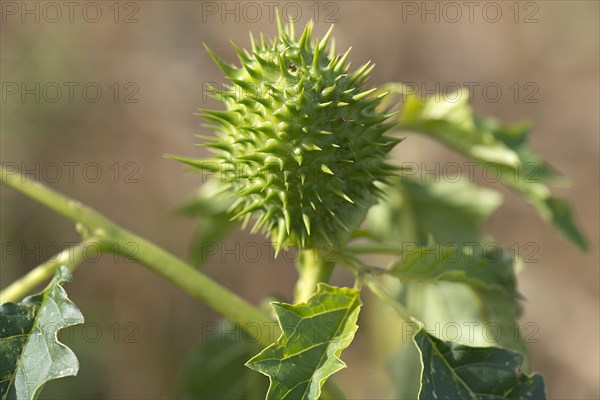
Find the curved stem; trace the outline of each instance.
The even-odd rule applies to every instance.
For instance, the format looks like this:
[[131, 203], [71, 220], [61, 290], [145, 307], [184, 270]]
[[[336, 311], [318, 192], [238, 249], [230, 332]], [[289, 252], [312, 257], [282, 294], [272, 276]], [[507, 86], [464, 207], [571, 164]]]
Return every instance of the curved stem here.
[[0, 292], [0, 304], [7, 302], [15, 302], [21, 299], [35, 287], [49, 280], [60, 266], [65, 265], [72, 271], [87, 257], [87, 248], [94, 243], [97, 239], [93, 237], [83, 241], [76, 246], [72, 246], [67, 248], [57, 255], [29, 272], [26, 275], [15, 281]]
[[116, 227], [113, 223], [101, 214], [77, 201], [69, 198], [51, 189], [39, 182], [33, 180], [15, 170], [10, 170], [3, 165], [0, 165], [0, 182], [31, 198], [41, 204], [68, 218], [85, 226], [90, 232], [94, 229], [111, 228]]
[[[271, 344], [274, 338], [262, 333], [270, 332], [274, 322], [264, 313], [240, 297], [178, 258], [154, 244], [117, 225], [96, 211], [49, 188], [15, 171], [8, 170], [5, 166], [0, 166], [0, 182], [9, 186], [64, 216], [85, 226], [92, 236], [96, 237], [103, 251], [108, 251], [123, 255], [136, 261], [175, 284], [191, 296], [202, 301], [232, 321], [239, 323], [241, 327], [258, 325], [265, 328], [257, 333], [255, 329], [250, 329], [247, 333], [256, 335], [256, 339], [266, 345]], [[34, 286], [36, 281], [21, 281], [21, 292], [29, 290]]]

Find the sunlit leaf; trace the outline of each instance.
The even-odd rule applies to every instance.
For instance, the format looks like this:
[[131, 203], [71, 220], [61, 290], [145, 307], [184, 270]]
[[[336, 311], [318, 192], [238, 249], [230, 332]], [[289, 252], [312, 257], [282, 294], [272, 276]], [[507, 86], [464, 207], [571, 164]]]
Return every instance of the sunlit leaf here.
[[250, 368], [269, 376], [271, 383], [266, 399], [318, 399], [324, 382], [334, 373], [345, 367], [345, 363], [339, 359], [341, 351], [349, 346], [358, 327], [356, 323], [361, 305], [358, 290], [333, 287], [320, 282], [317, 292], [305, 303], [294, 305], [282, 303], [272, 303], [283, 332], [278, 340], [245, 364]]

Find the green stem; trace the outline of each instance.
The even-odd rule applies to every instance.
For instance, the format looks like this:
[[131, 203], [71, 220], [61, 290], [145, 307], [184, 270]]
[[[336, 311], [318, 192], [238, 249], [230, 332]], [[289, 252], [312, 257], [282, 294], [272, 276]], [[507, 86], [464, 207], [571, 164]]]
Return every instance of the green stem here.
[[310, 297], [316, 292], [318, 282], [328, 282], [333, 271], [335, 263], [330, 261], [325, 261], [323, 255], [319, 253], [318, 249], [304, 249], [301, 252], [297, 266], [299, 277], [296, 285], [294, 302], [297, 303], [307, 302]]
[[374, 294], [381, 300], [393, 309], [401, 318], [407, 322], [413, 322], [415, 321], [403, 304], [402, 304], [389, 294], [377, 279], [372, 274], [372, 269], [365, 265], [358, 259], [353, 256], [343, 256], [340, 261], [345, 266], [358, 277], [362, 277], [364, 283], [370, 290]]
[[[257, 325], [269, 329], [273, 322], [267, 315], [221, 285], [178, 258], [152, 243], [117, 225], [96, 211], [16, 172], [0, 166], [0, 182], [9, 186], [64, 216], [85, 226], [90, 233], [97, 238], [102, 250], [121, 254], [138, 262], [176, 285], [193, 297], [202, 301], [232, 321], [238, 323], [243, 327], [249, 324]], [[24, 293], [32, 289], [37, 281], [22, 281], [19, 290]], [[258, 332], [257, 339], [265, 345], [271, 344], [273, 338]], [[250, 334], [257, 330], [249, 330]]]
[[31, 289], [49, 280], [61, 265], [66, 265], [72, 272], [87, 256], [88, 247], [94, 244], [97, 239], [93, 237], [83, 241], [76, 246], [68, 247], [56, 256], [32, 270], [24, 276], [15, 281], [0, 292], [0, 304], [7, 302], [14, 302], [18, 301], [31, 291]]
[[374, 244], [376, 245], [350, 245], [346, 247], [347, 251], [354, 254], [381, 254], [402, 255], [402, 250], [396, 247], [383, 245]]
[[404, 321], [408, 322], [412, 322], [413, 320], [405, 306], [398, 301], [392, 296], [382, 287], [381, 283], [374, 278], [371, 274], [364, 275], [364, 283], [371, 291], [373, 293], [396, 312]]

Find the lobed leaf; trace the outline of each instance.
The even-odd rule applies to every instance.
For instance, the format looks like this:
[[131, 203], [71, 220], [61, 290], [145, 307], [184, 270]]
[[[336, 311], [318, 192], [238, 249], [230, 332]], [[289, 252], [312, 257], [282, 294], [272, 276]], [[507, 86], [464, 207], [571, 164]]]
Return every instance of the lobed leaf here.
[[28, 297], [18, 304], [5, 302], [0, 308], [0, 399], [33, 399], [37, 397], [43, 385], [51, 380], [77, 374], [79, 366], [75, 353], [57, 340], [57, 332], [61, 329], [84, 322], [83, 316], [75, 304], [69, 300], [65, 291], [61, 286], [63, 282], [72, 280], [72, 276], [68, 268], [61, 265], [49, 286], [41, 293]]
[[455, 343], [442, 341], [420, 329], [415, 336], [414, 340], [421, 354], [421, 359], [423, 368], [421, 378], [421, 388], [418, 399], [546, 399], [544, 379], [539, 374], [527, 375], [520, 371], [523, 360], [523, 355], [506, 349], [487, 347], [483, 348], [471, 347]]
[[550, 222], [564, 235], [583, 250], [587, 250], [588, 246], [585, 238], [577, 226], [568, 203], [562, 199], [552, 196], [546, 184], [566, 181], [565, 177], [557, 172], [532, 151], [527, 142], [530, 127], [524, 123], [505, 125], [492, 118], [480, 118], [474, 115], [472, 108], [468, 105], [468, 91], [461, 92], [459, 101], [437, 101], [433, 99], [423, 101], [415, 95], [408, 96], [400, 122], [403, 128], [420, 132], [439, 140], [451, 148], [473, 159], [482, 163], [484, 167], [493, 165], [501, 174], [502, 181], [509, 187], [524, 197], [538, 212], [546, 220]]
[[323, 385], [330, 376], [346, 366], [339, 358], [341, 351], [349, 346], [358, 327], [356, 323], [361, 305], [358, 289], [338, 288], [320, 282], [316, 293], [305, 303], [294, 305], [282, 303], [272, 303], [283, 333], [277, 341], [247, 362], [248, 367], [269, 376], [271, 382], [266, 399], [318, 399]]

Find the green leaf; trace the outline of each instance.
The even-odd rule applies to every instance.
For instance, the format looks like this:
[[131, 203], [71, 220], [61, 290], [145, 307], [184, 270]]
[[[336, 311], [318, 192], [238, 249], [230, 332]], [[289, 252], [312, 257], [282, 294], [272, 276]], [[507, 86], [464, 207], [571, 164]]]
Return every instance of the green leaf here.
[[[516, 322], [521, 310], [519, 303], [521, 296], [517, 291], [513, 256], [511, 252], [504, 251], [490, 255], [480, 251], [473, 251], [469, 248], [458, 250], [454, 247], [431, 246], [419, 248], [401, 257], [399, 261], [393, 264], [387, 274], [398, 278], [405, 286], [404, 300], [410, 312], [427, 326], [447, 326], [458, 322], [463, 340], [472, 340], [467, 344], [489, 345], [496, 343], [526, 354], [526, 349]], [[491, 339], [483, 335], [482, 329], [490, 328], [491, 323], [501, 332]]]
[[78, 360], [72, 351], [57, 340], [57, 332], [61, 329], [84, 322], [83, 316], [77, 307], [68, 298], [61, 284], [66, 281], [70, 281], [72, 277], [68, 267], [62, 266], [57, 271], [54, 279], [42, 293], [28, 297], [18, 304], [6, 303], [0, 306], [0, 399], [35, 399], [43, 385], [50, 380], [77, 374], [79, 367]]
[[566, 178], [555, 171], [537, 155], [528, 145], [527, 138], [530, 128], [528, 124], [522, 123], [511, 125], [502, 124], [494, 118], [480, 118], [475, 116], [468, 102], [468, 92], [464, 89], [458, 101], [440, 101], [433, 99], [423, 101], [416, 95], [408, 96], [400, 122], [402, 128], [421, 132], [441, 141], [449, 147], [481, 163], [482, 167], [493, 166], [501, 173], [501, 179], [508, 186], [524, 197], [538, 212], [546, 220], [550, 222], [564, 235], [583, 250], [587, 250], [588, 246], [584, 236], [576, 226], [571, 210], [565, 201], [551, 195], [546, 184], [565, 182]]
[[[402, 280], [402, 287], [386, 281], [387, 287], [412, 315], [429, 327], [444, 327], [457, 323], [461, 326], [465, 345], [488, 345], [495, 343], [525, 354], [526, 348], [515, 321], [520, 313], [519, 297], [515, 288], [514, 264], [511, 253], [502, 249], [502, 258], [494, 250], [501, 251], [482, 236], [481, 226], [500, 204], [500, 195], [495, 191], [473, 185], [464, 177], [455, 182], [444, 180], [436, 182], [432, 179], [423, 182], [407, 177], [403, 177], [396, 182], [384, 187], [385, 199], [370, 211], [367, 221], [369, 230], [374, 233], [376, 238], [402, 250], [405, 255], [393, 265], [389, 274]], [[493, 342], [484, 335], [482, 330], [488, 328], [492, 323], [503, 333]], [[471, 248], [453, 247], [464, 243], [474, 243], [481, 249], [486, 247], [492, 251], [487, 255], [481, 252], [472, 253]], [[436, 242], [425, 245], [433, 237]]]
[[437, 182], [433, 179], [421, 181], [404, 176], [383, 187], [385, 195], [380, 203], [370, 209], [367, 219], [367, 225], [379, 240], [389, 242], [392, 237], [395, 243], [412, 242], [426, 244], [430, 235], [440, 244], [455, 243], [463, 244], [480, 240], [480, 226], [497, 208], [501, 203], [502, 199], [499, 193], [493, 190], [476, 186], [470, 183], [466, 177], [461, 177], [451, 181], [444, 180]]
[[358, 327], [356, 323], [361, 305], [358, 289], [338, 288], [320, 283], [316, 293], [305, 303], [294, 305], [282, 303], [272, 303], [283, 333], [278, 340], [245, 364], [250, 368], [269, 376], [271, 383], [266, 399], [318, 399], [323, 385], [331, 375], [346, 366], [339, 358], [341, 351], [349, 346]]
[[424, 247], [415, 247], [405, 252], [398, 261], [394, 263], [387, 273], [400, 279], [401, 282], [416, 281], [426, 282], [449, 281], [465, 283], [474, 287], [505, 290], [516, 295], [513, 267], [512, 253], [506, 251], [499, 253], [491, 254], [469, 247], [459, 248], [453, 245], [430, 244]]
[[[500, 335], [496, 340], [496, 344], [502, 347], [516, 351], [526, 356], [527, 350], [525, 341], [521, 334], [518, 322], [518, 318], [521, 313], [521, 307], [517, 299], [507, 291], [495, 290], [475, 289], [475, 294], [479, 298], [481, 315], [480, 319], [483, 323], [485, 327], [491, 327], [492, 322], [499, 329]], [[486, 339], [487, 343], [491, 339]]]
[[254, 399], [261, 398], [268, 389], [267, 380], [244, 366], [245, 362], [256, 353], [258, 345], [237, 326], [227, 321], [223, 321], [216, 325], [214, 332], [207, 333], [208, 339], [196, 349], [191, 352], [185, 364], [174, 392], [175, 397], [180, 397], [198, 399]]
[[470, 347], [455, 343], [441, 341], [421, 329], [415, 336], [414, 340], [421, 353], [421, 358], [423, 367], [419, 399], [546, 399], [543, 377], [537, 374], [529, 376], [521, 372], [520, 368], [523, 362], [523, 356], [509, 350], [488, 347], [484, 348]]
[[[385, 280], [386, 287], [395, 299], [428, 328], [445, 328], [459, 324], [461, 334], [455, 340], [467, 345], [500, 345], [526, 354], [526, 349], [516, 322], [521, 310], [516, 285], [513, 255], [505, 250], [501, 250], [481, 234], [481, 226], [500, 204], [500, 195], [492, 190], [475, 186], [463, 178], [455, 182], [430, 180], [423, 182], [407, 177], [403, 177], [396, 182], [384, 187], [385, 199], [370, 211], [367, 221], [367, 228], [377, 240], [384, 241], [404, 254], [389, 270], [387, 275], [397, 279], [393, 281]], [[485, 329], [498, 329], [502, 333], [491, 338], [485, 334]], [[489, 250], [488, 255], [481, 250], [485, 248]], [[463, 248], [462, 243], [473, 243]]]
[[517, 321], [521, 308], [517, 297], [505, 290], [478, 288], [455, 282], [440, 281], [434, 284], [413, 282], [404, 286], [399, 298], [405, 303], [410, 314], [420, 321], [429, 332], [434, 332], [439, 338], [472, 346], [498, 346], [516, 351], [526, 356], [527, 351], [524, 340], [520, 333]]
[[576, 225], [572, 209], [568, 202], [563, 199], [550, 195], [547, 187], [540, 183], [507, 182], [507, 185], [517, 192], [521, 194], [530, 204], [534, 206], [543, 219], [552, 223], [559, 231], [583, 250], [587, 251], [589, 247], [586, 239]]

